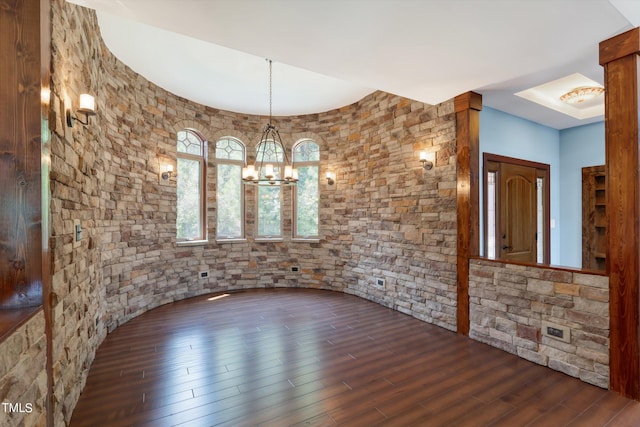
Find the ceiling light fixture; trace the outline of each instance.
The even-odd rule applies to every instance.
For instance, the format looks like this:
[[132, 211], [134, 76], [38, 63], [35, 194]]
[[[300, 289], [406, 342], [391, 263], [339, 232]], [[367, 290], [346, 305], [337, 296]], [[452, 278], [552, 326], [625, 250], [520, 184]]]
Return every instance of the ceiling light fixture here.
[[268, 59], [269, 67], [269, 121], [263, 132], [258, 144], [258, 148], [254, 165], [248, 165], [243, 168], [242, 174], [242, 178], [245, 184], [254, 185], [295, 185], [298, 180], [298, 171], [289, 162], [286, 149], [276, 128], [272, 123], [272, 61]]
[[574, 89], [562, 95], [560, 98], [561, 101], [570, 105], [581, 104], [590, 100], [598, 96], [604, 92], [604, 88], [597, 86], [582, 86]]

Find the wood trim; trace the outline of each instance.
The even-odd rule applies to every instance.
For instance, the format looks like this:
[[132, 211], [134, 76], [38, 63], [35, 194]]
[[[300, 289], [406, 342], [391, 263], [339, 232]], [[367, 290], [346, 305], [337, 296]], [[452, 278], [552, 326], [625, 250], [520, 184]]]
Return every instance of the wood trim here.
[[599, 48], [599, 64], [603, 66], [609, 63], [630, 55], [638, 54], [640, 51], [640, 28], [635, 28], [613, 37], [600, 43]]
[[640, 187], [637, 172], [640, 163], [638, 146], [639, 140], [638, 102], [639, 94], [639, 64], [640, 42], [639, 29], [637, 28], [600, 43], [600, 63], [604, 66], [605, 94], [605, 115], [606, 171], [608, 258], [606, 265], [610, 280], [610, 388], [630, 398], [640, 400], [640, 367], [639, 334], [640, 329], [639, 290], [640, 277], [639, 260], [640, 249], [639, 238], [640, 233], [638, 204], [640, 199]]
[[479, 166], [479, 114], [482, 107], [482, 95], [472, 92], [467, 92], [454, 98], [454, 107], [456, 114], [457, 170], [457, 332], [463, 335], [469, 335], [469, 257], [479, 255], [479, 186], [480, 173]]

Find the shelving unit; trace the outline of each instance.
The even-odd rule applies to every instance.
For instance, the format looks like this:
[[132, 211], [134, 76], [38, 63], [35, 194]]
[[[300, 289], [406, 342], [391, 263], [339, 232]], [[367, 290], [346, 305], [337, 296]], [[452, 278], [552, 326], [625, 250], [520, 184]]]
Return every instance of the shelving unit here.
[[600, 166], [586, 167], [582, 168], [582, 245], [583, 249], [582, 256], [582, 268], [596, 270], [606, 270], [607, 247], [606, 236], [606, 185], [605, 165], [599, 165]]

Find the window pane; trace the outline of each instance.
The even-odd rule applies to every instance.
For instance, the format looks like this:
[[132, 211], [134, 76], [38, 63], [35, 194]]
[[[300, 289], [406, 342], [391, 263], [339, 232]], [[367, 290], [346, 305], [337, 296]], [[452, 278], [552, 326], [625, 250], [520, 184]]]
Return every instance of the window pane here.
[[319, 194], [319, 182], [318, 178], [319, 170], [318, 166], [304, 166], [298, 167], [299, 179], [296, 190], [296, 235], [303, 237], [318, 236], [318, 216]]
[[297, 144], [294, 151], [294, 162], [316, 162], [320, 160], [320, 153], [318, 144], [310, 140], [304, 141]]
[[217, 159], [233, 160], [244, 161], [244, 146], [239, 142], [231, 138], [224, 138], [216, 143], [216, 151], [215, 155]]
[[177, 151], [181, 153], [185, 153], [203, 156], [203, 143], [201, 139], [194, 133], [190, 131], [181, 131], [177, 133]]
[[265, 163], [282, 163], [284, 160], [284, 153], [280, 145], [271, 140], [267, 140], [262, 142], [258, 144], [256, 151], [256, 163], [264, 162]]
[[496, 219], [496, 172], [488, 172], [487, 181], [487, 209], [486, 207], [487, 217], [487, 257], [494, 260], [496, 257], [495, 237]]
[[281, 187], [277, 186], [258, 186], [258, 237], [281, 237]]
[[537, 232], [536, 236], [537, 242], [537, 263], [544, 263], [544, 215], [543, 192], [543, 179], [538, 177], [536, 181], [537, 195]]
[[236, 164], [219, 163], [217, 166], [217, 236], [223, 238], [235, 238], [242, 237], [242, 193], [241, 166]]
[[201, 214], [202, 210], [201, 203], [201, 171], [200, 162], [196, 160], [177, 158], [177, 167], [178, 171], [177, 180], [177, 239], [193, 239], [204, 238], [201, 234]]

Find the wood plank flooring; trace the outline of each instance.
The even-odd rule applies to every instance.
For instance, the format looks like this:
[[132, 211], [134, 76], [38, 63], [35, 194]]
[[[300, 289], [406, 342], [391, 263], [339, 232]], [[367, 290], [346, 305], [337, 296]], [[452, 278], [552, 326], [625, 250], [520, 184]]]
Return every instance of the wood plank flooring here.
[[111, 333], [100, 347], [72, 419], [71, 426], [154, 426], [377, 426], [545, 426], [640, 426], [640, 404], [493, 348], [362, 299], [341, 293], [300, 289], [268, 289], [194, 298], [170, 304], [143, 314]]

